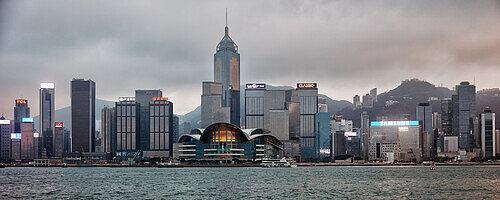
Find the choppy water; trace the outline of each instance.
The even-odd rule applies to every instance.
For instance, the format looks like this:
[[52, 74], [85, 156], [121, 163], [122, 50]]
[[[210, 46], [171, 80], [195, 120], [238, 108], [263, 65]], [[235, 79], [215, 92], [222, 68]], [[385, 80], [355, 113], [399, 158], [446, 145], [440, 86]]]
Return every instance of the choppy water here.
[[500, 166], [475, 166], [449, 167], [439, 166], [436, 170], [432, 171], [427, 167], [335, 167], [265, 168], [6, 168], [0, 169], [0, 199], [15, 198], [72, 199], [107, 198], [124, 199], [336, 199], [340, 198], [359, 199], [471, 199], [500, 199]]

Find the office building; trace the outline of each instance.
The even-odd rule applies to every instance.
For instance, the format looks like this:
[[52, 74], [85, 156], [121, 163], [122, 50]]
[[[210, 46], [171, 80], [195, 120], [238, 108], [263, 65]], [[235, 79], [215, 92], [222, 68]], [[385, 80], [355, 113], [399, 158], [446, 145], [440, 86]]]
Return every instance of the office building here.
[[437, 112], [433, 112], [432, 117], [432, 129], [434, 130], [438, 129], [436, 130], [441, 130], [442, 128], [442, 116], [441, 114]]
[[54, 127], [54, 135], [53, 139], [54, 139], [53, 145], [54, 149], [53, 148], [54, 156], [55, 157], [62, 158], [62, 156], [64, 152], [64, 137], [65, 132], [64, 123], [62, 122], [55, 122]]
[[301, 158], [306, 159], [312, 158], [313, 159], [317, 158], [316, 150], [317, 140], [315, 133], [315, 126], [316, 122], [315, 120], [315, 116], [318, 111], [318, 91], [316, 83], [297, 83], [297, 94], [299, 98], [300, 106], [300, 138]]
[[21, 160], [31, 160], [35, 159], [39, 155], [35, 155], [37, 145], [35, 143], [34, 136], [35, 132], [33, 119], [31, 118], [24, 118], [22, 119], [21, 128], [21, 156]]
[[341, 131], [346, 132], [353, 132], [353, 121], [344, 119], [343, 116], [335, 116], [331, 118], [330, 125], [333, 132]]
[[138, 130], [137, 132], [139, 145], [138, 143], [137, 149], [144, 150], [149, 150], [150, 146], [150, 131], [149, 104], [156, 98], [162, 98], [162, 90], [135, 90], [135, 101], [139, 104], [140, 108], [139, 117], [140, 120], [138, 124]]
[[317, 143], [316, 147], [319, 154], [319, 158], [325, 158], [330, 156], [331, 147], [331, 143], [330, 138], [331, 140], [330, 129], [330, 114], [327, 112], [317, 112], [315, 116], [316, 125], [315, 126], [315, 130], [317, 139]]
[[320, 97], [318, 97], [318, 112], [328, 112], [328, 107], [326, 102], [326, 98]]
[[101, 131], [102, 139], [101, 141], [102, 151], [108, 153], [112, 153], [116, 152], [116, 110], [113, 106], [113, 109], [106, 106], [101, 110]]
[[172, 140], [170, 141], [178, 141], [179, 135], [180, 137], [179, 128], [179, 117], [175, 115], [174, 114], [172, 120], [173, 118], [172, 131]]
[[473, 135], [474, 137], [474, 119], [476, 116], [476, 89], [474, 85], [472, 85], [468, 82], [464, 81], [457, 85], [456, 88], [458, 99], [458, 123], [459, 147], [462, 149], [471, 150], [474, 146]]
[[166, 98], [154, 98], [149, 104], [150, 131], [149, 136], [149, 146], [148, 150], [153, 151], [158, 151], [154, 153], [160, 157], [166, 157], [171, 156], [171, 148], [173, 143], [174, 131], [173, 123], [174, 119], [173, 110], [173, 104]]
[[441, 101], [441, 128], [445, 135], [453, 135], [452, 128], [453, 119], [453, 115], [452, 108], [453, 106], [451, 98], [446, 98], [442, 100]]
[[353, 104], [355, 109], [361, 108], [362, 106], [361, 100], [359, 95], [355, 95], [353, 98]]
[[432, 126], [433, 122], [432, 117], [432, 106], [428, 103], [419, 103], [417, 107], [416, 108], [416, 118], [422, 126], [423, 144], [423, 155], [425, 158], [429, 158], [434, 155], [435, 155], [436, 151], [435, 147], [434, 146], [434, 132]]
[[365, 111], [364, 110], [361, 114], [361, 123], [360, 134], [361, 152], [361, 156], [363, 159], [364, 160], [368, 160], [369, 145], [370, 135], [369, 137], [370, 129], [369, 131], [370, 125], [370, 121], [368, 113]]
[[233, 161], [237, 162], [258, 161], [264, 158], [281, 158], [283, 154], [282, 149], [282, 143], [275, 137], [266, 133], [264, 129], [241, 129], [229, 123], [216, 123], [208, 126], [206, 129], [193, 129], [191, 134], [181, 136], [179, 140], [179, 151], [174, 155], [178, 155], [181, 160], [192, 160], [212, 162], [229, 162]]
[[222, 84], [217, 82], [210, 82], [204, 81], [202, 86], [201, 107], [201, 128], [205, 128], [209, 126], [208, 125], [219, 122], [230, 122], [230, 107], [222, 107]]
[[481, 155], [486, 158], [495, 157], [496, 155], [496, 140], [498, 140], [498, 138], [496, 138], [495, 129], [496, 129], [495, 122], [495, 113], [492, 112], [490, 108], [486, 107], [484, 110], [480, 115], [480, 133]]
[[345, 132], [343, 131], [334, 131], [336, 132], [331, 132], [331, 151], [330, 155], [332, 159], [333, 160], [334, 160], [336, 156], [346, 155], [345, 142]]
[[72, 150], [75, 152], [95, 152], [96, 140], [95, 109], [95, 103], [96, 95], [95, 84], [92, 80], [76, 79], [71, 80], [71, 99], [72, 141]]
[[20, 133], [12, 133], [10, 134], [11, 146], [10, 153], [10, 158], [13, 160], [20, 161], [21, 159], [21, 142], [22, 134]]
[[370, 90], [370, 96], [372, 97], [373, 101], [373, 102], [377, 102], [378, 98], [377, 97], [377, 88], [372, 88], [374, 89]]
[[14, 132], [19, 133], [21, 128], [20, 127], [22, 122], [22, 118], [29, 118], [30, 116], [30, 109], [28, 106], [28, 100], [26, 99], [17, 99], [15, 100], [14, 115]]
[[448, 153], [449, 152], [458, 152], [459, 148], [458, 147], [458, 136], [444, 136], [443, 135], [442, 152]]
[[363, 96], [362, 99], [362, 107], [365, 108], [372, 108], [373, 106], [374, 99], [371, 95], [370, 97], [370, 94], [367, 94]]
[[421, 129], [419, 121], [372, 121], [370, 124], [370, 135], [369, 156], [369, 160], [387, 160], [387, 153], [394, 153], [395, 160], [404, 161], [410, 161], [415, 162], [422, 161], [422, 144]]
[[[39, 110], [40, 108], [39, 117], [40, 121], [39, 125], [41, 138], [41, 148], [39, 152], [39, 157], [52, 157], [53, 155], [52, 151], [53, 147], [52, 145], [53, 137], [53, 125], [55, 121], [55, 83], [41, 83], [40, 94], [40, 103]], [[73, 124], [77, 124], [76, 122]]]
[[14, 122], [10, 120], [6, 120], [3, 116], [1, 117], [0, 118], [0, 160], [8, 160], [10, 159], [11, 141], [10, 137], [13, 130], [13, 124]]
[[121, 153], [121, 152], [134, 151], [138, 150], [137, 141], [139, 141], [137, 131], [139, 130], [140, 118], [138, 114], [140, 111], [140, 105], [136, 102], [134, 97], [121, 97], [118, 102], [115, 103], [116, 113], [116, 148], [117, 154]]
[[225, 31], [225, 35], [218, 44], [216, 48], [216, 52], [214, 55], [214, 82], [221, 83], [221, 107], [229, 107], [230, 117], [230, 123], [239, 126], [240, 124], [240, 112], [239, 108], [240, 104], [239, 98], [240, 94], [240, 55], [238, 52], [238, 47], [228, 34], [228, 28], [226, 23]]
[[247, 129], [254, 128], [264, 128], [264, 97], [266, 89], [266, 84], [262, 83], [257, 84], [256, 83], [252, 84], [246, 84], [245, 93], [245, 126]]
[[353, 132], [349, 132], [351, 133], [345, 133], [345, 151], [347, 155], [350, 155], [356, 158], [360, 158], [361, 156], [361, 140], [359, 136]]

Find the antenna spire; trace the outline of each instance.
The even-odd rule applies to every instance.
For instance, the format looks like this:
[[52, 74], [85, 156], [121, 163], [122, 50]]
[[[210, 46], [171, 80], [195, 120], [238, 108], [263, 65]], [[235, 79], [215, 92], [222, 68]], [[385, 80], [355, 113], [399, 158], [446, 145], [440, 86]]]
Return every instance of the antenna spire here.
[[227, 26], [227, 7], [226, 9], [226, 28]]

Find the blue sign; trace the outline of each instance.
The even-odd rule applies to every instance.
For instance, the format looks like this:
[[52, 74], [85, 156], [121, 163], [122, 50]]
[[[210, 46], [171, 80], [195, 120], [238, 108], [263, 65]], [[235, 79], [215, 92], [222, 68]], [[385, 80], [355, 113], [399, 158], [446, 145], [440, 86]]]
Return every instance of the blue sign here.
[[141, 150], [137, 150], [139, 151], [117, 151], [116, 153], [116, 157], [127, 158], [141, 158], [143, 155], [143, 151]]
[[22, 118], [22, 122], [33, 122], [33, 118]]
[[9, 138], [14, 139], [19, 139], [20, 141], [21, 137], [21, 133], [11, 133], [11, 137]]
[[419, 121], [374, 121], [369, 124], [372, 126], [417, 126], [419, 125]]

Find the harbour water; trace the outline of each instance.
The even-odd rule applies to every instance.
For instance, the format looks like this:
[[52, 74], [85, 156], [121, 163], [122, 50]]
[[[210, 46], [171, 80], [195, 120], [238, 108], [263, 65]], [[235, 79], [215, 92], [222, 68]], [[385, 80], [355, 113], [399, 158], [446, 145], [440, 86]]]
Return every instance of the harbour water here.
[[20, 198], [25, 199], [183, 199], [346, 199], [463, 199], [500, 199], [500, 166], [440, 166], [435, 170], [430, 170], [428, 166], [395, 167], [383, 166], [371, 167], [331, 166], [329, 167], [267, 168], [110, 168], [75, 167], [65, 168], [0, 168], [0, 199]]

